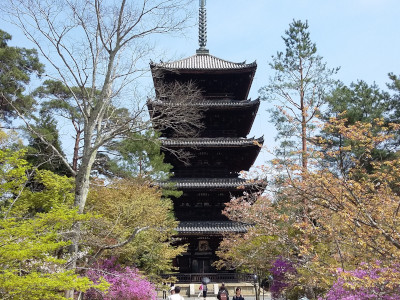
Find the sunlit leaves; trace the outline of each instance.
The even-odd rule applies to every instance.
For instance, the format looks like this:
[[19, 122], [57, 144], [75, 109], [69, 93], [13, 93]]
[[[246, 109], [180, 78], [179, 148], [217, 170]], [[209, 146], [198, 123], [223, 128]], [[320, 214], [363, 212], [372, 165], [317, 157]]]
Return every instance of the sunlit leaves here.
[[[225, 214], [233, 220], [254, 224], [242, 238], [235, 249], [228, 248], [232, 244], [232, 237], [226, 238], [222, 244], [221, 253], [225, 265], [234, 266], [247, 265], [256, 268], [270, 264], [276, 256], [280, 255], [291, 262], [296, 269], [296, 275], [291, 276], [291, 286], [296, 286], [296, 292], [311, 298], [321, 295], [331, 287], [335, 279], [333, 275], [336, 268], [347, 270], [359, 269], [362, 263], [370, 264], [378, 259], [386, 273], [374, 278], [366, 277], [355, 279], [345, 278], [345, 281], [373, 291], [385, 277], [385, 284], [394, 286], [398, 282], [396, 273], [390, 274], [400, 262], [400, 219], [399, 215], [400, 205], [399, 187], [400, 159], [397, 154], [381, 157], [373, 155], [374, 151], [385, 146], [395, 138], [393, 133], [397, 131], [399, 126], [395, 124], [386, 124], [380, 118], [367, 123], [359, 122], [350, 125], [344, 117], [331, 118], [324, 130], [338, 133], [350, 142], [336, 150], [328, 151], [324, 148], [312, 155], [319, 158], [311, 160], [307, 171], [296, 163], [282, 164], [277, 160], [274, 165], [277, 169], [288, 172], [288, 176], [278, 179], [280, 186], [273, 198], [266, 195], [258, 198], [254, 205], [249, 205], [244, 199], [234, 199], [227, 206]], [[352, 163], [342, 170], [338, 156], [345, 154]], [[331, 164], [324, 164], [327, 160], [338, 163], [334, 169]], [[344, 273], [339, 276], [344, 276], [350, 273]]]
[[[184, 251], [184, 247], [174, 247], [170, 245], [170, 240], [178, 224], [171, 212], [173, 203], [168, 199], [163, 198], [161, 190], [157, 187], [153, 187], [140, 180], [120, 180], [106, 186], [98, 185], [93, 185], [88, 202], [87, 210], [101, 215], [101, 217], [91, 221], [86, 243], [93, 247], [93, 252], [111, 254], [105, 250], [112, 250], [112, 254], [119, 257], [122, 262], [129, 264], [134, 264], [144, 270], [147, 274], [154, 275], [170, 271], [172, 259]], [[113, 247], [119, 243], [120, 247]]]

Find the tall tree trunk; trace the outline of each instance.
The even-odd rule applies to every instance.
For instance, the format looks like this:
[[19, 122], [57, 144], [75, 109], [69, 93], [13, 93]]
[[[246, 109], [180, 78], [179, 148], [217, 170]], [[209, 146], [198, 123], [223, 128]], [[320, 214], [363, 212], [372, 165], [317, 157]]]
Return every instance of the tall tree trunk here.
[[76, 179], [75, 196], [75, 200], [74, 205], [78, 207], [79, 213], [83, 213], [86, 202], [87, 196], [89, 191], [90, 175], [91, 170], [94, 163], [97, 152], [97, 150], [92, 150], [92, 153], [89, 155], [83, 155], [82, 159], [81, 164], [77, 173]]
[[[79, 213], [83, 213], [85, 206], [89, 189], [90, 179], [90, 175], [93, 164], [97, 153], [97, 149], [93, 149], [89, 146], [84, 148], [84, 152], [87, 152], [87, 155], [83, 155], [81, 163], [75, 179], [76, 184], [75, 189], [75, 200], [74, 204], [78, 209]], [[71, 241], [72, 243], [69, 249], [69, 252], [71, 256], [71, 262], [69, 266], [69, 269], [76, 270], [77, 264], [77, 256], [79, 249], [81, 229], [81, 224], [78, 222], [74, 222], [73, 227]], [[73, 299], [75, 290], [67, 290], [65, 293], [65, 297], [69, 299]], [[84, 141], [87, 143], [87, 140]]]
[[[302, 150], [302, 172], [303, 174], [307, 172], [307, 162], [308, 164], [307, 149], [306, 136], [307, 132], [306, 127], [306, 113], [304, 107], [304, 101], [303, 97], [301, 101], [302, 111], [302, 119], [301, 126], [302, 134], [301, 132]], [[308, 202], [307, 197], [303, 197], [303, 218], [304, 222], [307, 222], [308, 216]]]
[[306, 129], [307, 123], [306, 119], [307, 117], [307, 108], [305, 102], [304, 80], [303, 67], [303, 63], [301, 57], [300, 60], [300, 85], [301, 83], [300, 90], [300, 99], [301, 121], [301, 130], [302, 152], [302, 164], [303, 172], [307, 170], [307, 144], [306, 140], [307, 134], [307, 127]]
[[78, 168], [79, 152], [80, 137], [82, 132], [79, 129], [76, 134], [75, 141], [73, 157], [73, 162], [72, 167], [74, 171], [77, 171]]
[[307, 136], [306, 123], [306, 118], [305, 113], [303, 110], [302, 117], [302, 125], [301, 123], [302, 130], [302, 138], [301, 136], [302, 142], [302, 163], [303, 171], [306, 171], [308, 166], [308, 160], [307, 147], [306, 134]]
[[[302, 150], [301, 154], [302, 166], [302, 173], [307, 172], [308, 158], [307, 149], [307, 120], [306, 122], [307, 114], [307, 108], [305, 102], [304, 80], [303, 73], [302, 63], [302, 59], [300, 59], [300, 71], [301, 81], [300, 79], [301, 84], [300, 89], [300, 98], [301, 120], [301, 136]], [[306, 197], [303, 197], [303, 221], [307, 223], [308, 215], [308, 201]]]

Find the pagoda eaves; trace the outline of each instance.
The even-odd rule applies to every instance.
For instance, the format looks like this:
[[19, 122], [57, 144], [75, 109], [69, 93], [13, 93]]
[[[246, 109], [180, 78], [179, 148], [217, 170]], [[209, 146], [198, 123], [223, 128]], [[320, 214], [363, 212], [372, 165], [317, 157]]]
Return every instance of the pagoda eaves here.
[[[208, 125], [198, 132], [198, 137], [219, 137], [223, 136], [228, 137], [245, 137], [249, 134], [260, 104], [260, 99], [255, 100], [207, 100], [192, 102], [180, 102], [156, 100], [148, 101], [148, 107], [151, 115], [156, 116], [162, 114], [163, 110], [172, 107], [176, 107], [184, 109], [187, 107], [195, 107], [202, 111], [202, 122]], [[161, 136], [166, 137], [175, 136], [175, 133], [172, 128], [161, 128]]]
[[[215, 189], [231, 191], [239, 190], [260, 189], [261, 185], [256, 181], [251, 181], [240, 178], [172, 178], [171, 182], [177, 189], [182, 190], [192, 190]], [[163, 184], [160, 185], [163, 186]]]
[[182, 234], [213, 234], [220, 235], [224, 233], [242, 233], [246, 232], [249, 226], [248, 224], [238, 223], [240, 222], [224, 221], [181, 221], [178, 227], [177, 231]]
[[150, 63], [150, 66], [152, 70], [158, 69], [183, 72], [187, 71], [191, 72], [195, 70], [202, 71], [227, 71], [231, 72], [237, 70], [250, 70], [255, 72], [257, 65], [255, 61], [247, 65], [246, 62], [238, 63], [232, 62], [225, 60], [219, 58], [209, 54], [197, 54], [186, 58], [171, 62]]
[[239, 138], [228, 138], [222, 137], [220, 138], [175, 138], [161, 139], [162, 145], [166, 147], [190, 147], [194, 148], [203, 147], [220, 147], [222, 146], [227, 147], [231, 147], [250, 146], [255, 145], [259, 147], [263, 144], [264, 140], [262, 137], [256, 139], [252, 138], [253, 139]]
[[150, 66], [157, 95], [158, 89], [163, 85], [177, 81], [182, 83], [189, 82], [195, 83], [198, 89], [202, 91], [205, 99], [234, 99], [243, 100], [247, 99], [249, 92], [256, 70], [257, 66], [256, 62], [248, 64], [244, 62], [240, 63], [236, 63], [220, 59], [209, 54], [197, 54], [188, 58], [172, 62], [161, 62], [157, 64], [151, 62]]

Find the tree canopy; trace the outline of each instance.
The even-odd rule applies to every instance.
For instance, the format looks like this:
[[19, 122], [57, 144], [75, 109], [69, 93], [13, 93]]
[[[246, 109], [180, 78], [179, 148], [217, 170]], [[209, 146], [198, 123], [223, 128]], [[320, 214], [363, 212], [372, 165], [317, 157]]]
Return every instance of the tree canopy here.
[[270, 66], [274, 72], [274, 76], [270, 77], [269, 84], [259, 90], [264, 100], [279, 102], [270, 112], [272, 113], [271, 121], [275, 124], [278, 131], [277, 139], [281, 141], [281, 147], [278, 154], [288, 159], [294, 155], [299, 154], [301, 158], [301, 162], [304, 168], [307, 168], [309, 138], [312, 137], [312, 130], [315, 126], [314, 122], [321, 106], [326, 102], [325, 98], [332, 88], [334, 88], [337, 82], [333, 77], [337, 72], [339, 68], [329, 69], [321, 56], [317, 54], [317, 49], [316, 44], [312, 42], [307, 21], [293, 20], [285, 34], [282, 38], [285, 45], [285, 52], [278, 51], [276, 55], [272, 57], [272, 61]]
[[[71, 289], [85, 291], [92, 287], [105, 291], [109, 285], [101, 281], [95, 285], [90, 279], [83, 277], [68, 269], [69, 257], [61, 250], [71, 244], [68, 236], [74, 222], [86, 220], [90, 217], [78, 213], [76, 209], [72, 209], [73, 195], [73, 182], [66, 177], [59, 176], [49, 171], [38, 172], [35, 176], [37, 181], [41, 183], [42, 187], [40, 192], [30, 189], [28, 184], [32, 175], [30, 171], [31, 167], [24, 158], [25, 148], [14, 152], [0, 147], [0, 245], [0, 263], [2, 271], [0, 275], [0, 294], [2, 299], [65, 299], [60, 291]], [[7, 144], [8, 136], [2, 131], [2, 145]]]
[[29, 49], [17, 47], [12, 47], [8, 45], [12, 37], [6, 32], [0, 29], [0, 115], [3, 120], [9, 122], [16, 116], [14, 107], [29, 114], [33, 107], [35, 102], [34, 98], [30, 95], [25, 93], [26, 87], [31, 82], [31, 76], [35, 74], [39, 76], [44, 72], [44, 65], [39, 61], [37, 49]]

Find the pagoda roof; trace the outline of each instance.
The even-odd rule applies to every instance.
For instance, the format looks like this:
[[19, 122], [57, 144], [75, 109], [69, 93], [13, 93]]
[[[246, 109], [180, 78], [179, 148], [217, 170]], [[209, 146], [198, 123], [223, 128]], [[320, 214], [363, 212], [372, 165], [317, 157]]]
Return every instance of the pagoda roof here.
[[167, 101], [157, 100], [149, 101], [148, 104], [152, 105], [169, 106], [173, 105], [180, 106], [191, 106], [205, 108], [234, 108], [251, 107], [256, 106], [260, 104], [260, 99], [258, 98], [254, 100], [248, 99], [250, 100], [207, 100], [192, 102], [186, 102], [182, 103], [182, 102]]
[[167, 183], [160, 183], [161, 186], [167, 185], [169, 183], [173, 183], [177, 189], [224, 189], [222, 188], [229, 189], [239, 189], [240, 187], [243, 189], [247, 187], [248, 188], [254, 187], [260, 185], [256, 182], [247, 180], [240, 178], [173, 178]]
[[242, 223], [230, 221], [181, 221], [178, 226], [177, 230], [179, 234], [220, 234], [229, 232], [240, 233], [245, 233], [250, 225]]
[[150, 63], [150, 68], [158, 68], [174, 70], [236, 70], [255, 69], [257, 66], [256, 62], [246, 64], [246, 62], [238, 63], [232, 62], [218, 58], [212, 55], [208, 54], [195, 54], [195, 55], [179, 60], [171, 62]]
[[263, 145], [264, 140], [263, 136], [257, 139], [253, 138], [249, 139], [243, 138], [224, 138], [175, 138], [161, 139], [162, 145], [166, 147], [221, 147], [219, 146], [235, 147], [259, 145]]

